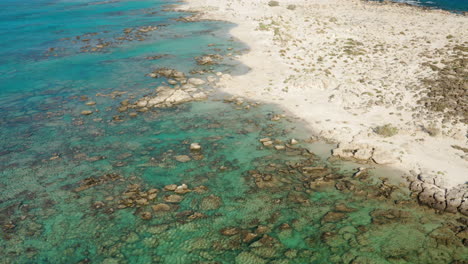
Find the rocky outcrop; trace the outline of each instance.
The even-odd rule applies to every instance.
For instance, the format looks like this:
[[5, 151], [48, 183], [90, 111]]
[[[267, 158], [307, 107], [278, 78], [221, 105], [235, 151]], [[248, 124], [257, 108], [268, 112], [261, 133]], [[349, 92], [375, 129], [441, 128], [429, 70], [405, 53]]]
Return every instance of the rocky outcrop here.
[[453, 213], [459, 212], [464, 215], [468, 215], [468, 186], [465, 184], [450, 189], [444, 188], [444, 183], [440, 177], [424, 173], [422, 173], [410, 182], [410, 190], [417, 196], [418, 202], [438, 210]]
[[356, 143], [350, 142], [352, 143], [340, 143], [337, 148], [332, 151], [333, 156], [339, 157], [345, 159], [349, 159], [363, 161], [372, 161], [378, 164], [391, 164], [399, 162], [398, 158], [392, 153], [383, 149], [369, 146], [370, 145]]
[[173, 79], [177, 81], [182, 81], [186, 80], [186, 77], [184, 73], [173, 69], [165, 68], [159, 68], [147, 75], [153, 78], [158, 78], [162, 77], [170, 79]]
[[156, 95], [152, 96], [147, 96], [140, 99], [132, 106], [135, 108], [165, 108], [170, 107], [187, 102], [206, 99], [208, 95], [188, 85], [178, 89], [165, 86], [161, 86], [156, 89]]
[[196, 60], [198, 65], [210, 65], [217, 64], [217, 61], [221, 60], [223, 58], [221, 55], [217, 54], [209, 54], [204, 56], [196, 57], [195, 60]]

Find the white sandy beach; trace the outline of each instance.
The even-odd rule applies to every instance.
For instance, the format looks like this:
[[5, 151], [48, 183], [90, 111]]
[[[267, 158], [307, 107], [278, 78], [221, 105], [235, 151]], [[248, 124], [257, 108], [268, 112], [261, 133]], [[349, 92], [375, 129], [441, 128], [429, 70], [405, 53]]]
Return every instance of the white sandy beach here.
[[[270, 103], [276, 103], [306, 122], [312, 131], [320, 136], [340, 143], [341, 148], [335, 151], [335, 155], [374, 160], [417, 175], [438, 175], [438, 185], [448, 189], [468, 181], [468, 154], [459, 148], [467, 148], [467, 124], [446, 120], [439, 114], [425, 111], [423, 107], [417, 104], [418, 92], [423, 86], [421, 79], [433, 77], [434, 73], [424, 62], [440, 63], [451, 55], [455, 45], [468, 46], [468, 17], [437, 10], [430, 11], [402, 5], [373, 3], [357, 0], [299, 0], [279, 1], [279, 6], [270, 6], [268, 0], [189, 0], [181, 9], [200, 12], [200, 18], [230, 21], [239, 25], [230, 31], [232, 35], [250, 47], [249, 52], [236, 58], [252, 69], [247, 74], [240, 76], [223, 75], [217, 85], [220, 89], [231, 94]], [[389, 123], [398, 129], [396, 136], [384, 137], [374, 132], [375, 128]], [[427, 132], [434, 130], [441, 130], [435, 135]]]

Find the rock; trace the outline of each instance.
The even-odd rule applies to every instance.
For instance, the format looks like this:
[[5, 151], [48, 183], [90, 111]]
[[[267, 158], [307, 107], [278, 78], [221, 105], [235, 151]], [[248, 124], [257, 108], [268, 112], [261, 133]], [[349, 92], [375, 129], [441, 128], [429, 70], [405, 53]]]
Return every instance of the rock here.
[[89, 110], [84, 110], [80, 113], [83, 115], [91, 115], [93, 112]]
[[147, 194], [153, 194], [158, 192], [158, 189], [154, 188], [153, 188], [151, 190], [150, 188], [147, 192], [149, 193]]
[[222, 199], [219, 197], [215, 195], [212, 194], [208, 196], [203, 198], [200, 203], [199, 205], [199, 209], [202, 210], [214, 210], [219, 208], [222, 204]]
[[164, 188], [164, 190], [169, 191], [176, 191], [174, 190], [178, 187], [177, 186], [176, 184], [169, 184], [171, 185], [166, 185]]
[[200, 65], [204, 65], [211, 64], [213, 63], [213, 59], [211, 57], [205, 56], [203, 57], [202, 57], [198, 59], [197, 58], [197, 63]]
[[343, 158], [352, 158], [353, 156], [354, 155], [352, 150], [350, 150], [339, 148], [337, 148], [332, 150], [332, 155], [335, 156]]
[[152, 217], [151, 213], [149, 212], [142, 212], [140, 216], [141, 216], [142, 219], [146, 220], [150, 220]]
[[266, 226], [258, 226], [255, 232], [258, 234], [264, 234], [268, 232], [269, 232], [269, 228]]
[[156, 193], [151, 193], [153, 194], [148, 194], [147, 200], [148, 198], [148, 200], [152, 200], [156, 199], [157, 195]]
[[263, 143], [264, 142], [271, 141], [271, 139], [267, 137], [268, 138], [263, 138], [259, 140], [259, 141]]
[[192, 98], [188, 93], [182, 90], [175, 90], [173, 94], [166, 99], [165, 102], [175, 104], [179, 104], [181, 103], [190, 101]]
[[196, 100], [202, 100], [207, 98], [208, 97], [205, 93], [201, 92], [197, 92], [199, 93], [194, 93], [192, 96], [193, 99]]
[[238, 234], [240, 231], [240, 229], [236, 227], [228, 227], [221, 229], [220, 232], [222, 235], [227, 236], [232, 236]]
[[198, 78], [189, 78], [188, 81], [188, 83], [194, 85], [194, 86], [198, 86], [202, 85], [206, 83], [207, 82], [203, 80]]
[[448, 190], [446, 194], [446, 206], [445, 211], [453, 213], [455, 213], [458, 211], [458, 207], [462, 204], [463, 200], [464, 191], [458, 188], [453, 188], [449, 190]]
[[273, 141], [266, 141], [264, 142], [263, 143], [264, 146], [269, 146], [273, 145]]
[[358, 149], [354, 154], [354, 158], [362, 160], [367, 160], [371, 158], [372, 156], [373, 150], [369, 148], [361, 148], [363, 149]]
[[84, 104], [90, 106], [96, 105], [96, 102], [92, 101], [89, 101]]
[[334, 209], [339, 212], [354, 212], [358, 210], [347, 206], [344, 204], [337, 204]]
[[331, 211], [324, 215], [324, 216], [321, 221], [323, 222], [321, 223], [337, 222], [347, 217], [346, 216], [344, 213], [340, 212], [335, 212]]
[[144, 198], [141, 198], [134, 201], [139, 205], [146, 205], [148, 204], [148, 200]]
[[420, 203], [428, 205], [433, 208], [440, 210], [445, 210], [446, 205], [445, 200], [445, 190], [443, 190], [434, 185], [433, 185], [425, 183], [423, 185], [423, 191], [418, 195], [418, 199]]
[[189, 220], [193, 220], [202, 218], [206, 218], [207, 216], [204, 214], [199, 212], [195, 212], [189, 216], [188, 217]]
[[275, 148], [277, 150], [284, 150], [285, 148], [285, 146], [281, 145], [276, 145]]
[[290, 144], [293, 145], [300, 143], [295, 139], [294, 138], [290, 140]]
[[175, 156], [175, 159], [180, 162], [184, 163], [189, 161], [192, 159], [187, 155], [177, 155], [179, 156]]
[[177, 186], [177, 187], [174, 191], [175, 193], [180, 194], [184, 194], [188, 192], [190, 192], [190, 190], [189, 190], [187, 185], [185, 184], [181, 184], [183, 185]]
[[144, 99], [140, 100], [136, 103], [137, 106], [143, 108], [141, 107], [146, 107], [148, 105], [148, 101], [146, 100], [142, 100]]
[[386, 151], [379, 149], [375, 149], [372, 155], [372, 158], [375, 163], [380, 164], [393, 164], [398, 162], [398, 159], [392, 154]]
[[176, 85], [178, 82], [177, 81], [172, 79], [168, 79], [168, 81], [167, 79], [168, 83], [172, 85]]
[[181, 202], [184, 198], [183, 196], [177, 195], [166, 195], [164, 198], [165, 201], [169, 203], [177, 203]]
[[258, 235], [254, 233], [248, 232], [243, 235], [242, 240], [245, 243], [249, 243], [255, 239]]
[[463, 202], [462, 203], [458, 208], [459, 212], [464, 215], [467, 216], [468, 216], [468, 199], [465, 197]]
[[201, 150], [201, 147], [199, 143], [191, 143], [190, 148], [190, 150], [194, 151], [198, 151]]
[[411, 214], [408, 212], [400, 210], [394, 209], [375, 209], [375, 210], [371, 212], [372, 222], [373, 223], [379, 225], [384, 224], [397, 223], [402, 224], [408, 221], [406, 220], [411, 218]]
[[416, 181], [412, 181], [409, 187], [409, 189], [413, 192], [415, 192], [419, 194], [423, 189], [422, 184], [422, 182], [418, 180], [414, 180]]
[[156, 212], [166, 212], [171, 210], [171, 207], [169, 205], [162, 203], [158, 204], [157, 204], [153, 206], [152, 207], [153, 211]]
[[236, 264], [263, 264], [267, 263], [267, 261], [249, 252], [245, 251], [243, 252], [242, 252], [236, 256], [235, 261]]
[[171, 78], [179, 81], [186, 78], [184, 73], [173, 69], [164, 68], [160, 68], [153, 71], [153, 73], [149, 75], [154, 78], [164, 77], [167, 78]]

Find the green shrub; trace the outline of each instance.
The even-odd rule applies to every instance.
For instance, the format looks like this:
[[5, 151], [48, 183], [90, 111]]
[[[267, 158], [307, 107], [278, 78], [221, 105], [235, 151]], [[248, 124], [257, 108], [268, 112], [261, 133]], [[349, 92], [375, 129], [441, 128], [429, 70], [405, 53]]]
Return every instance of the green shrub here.
[[384, 137], [390, 137], [396, 135], [398, 132], [398, 128], [391, 126], [391, 124], [387, 124], [385, 125], [376, 127], [374, 130], [374, 132]]
[[271, 1], [267, 4], [271, 7], [279, 6], [279, 2], [277, 1]]

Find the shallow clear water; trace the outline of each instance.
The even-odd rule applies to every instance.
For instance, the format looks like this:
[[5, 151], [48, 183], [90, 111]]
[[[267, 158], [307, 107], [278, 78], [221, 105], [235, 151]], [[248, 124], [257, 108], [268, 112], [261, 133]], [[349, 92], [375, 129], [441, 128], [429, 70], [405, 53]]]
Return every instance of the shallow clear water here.
[[[211, 21], [186, 23], [172, 19], [190, 15], [163, 10], [170, 1], [38, 1], [34, 2], [1, 2], [0, 15], [1, 45], [0, 106], [0, 222], [1, 226], [0, 263], [467, 263], [467, 218], [451, 215], [438, 215], [431, 210], [417, 205], [406, 191], [392, 180], [394, 171], [374, 170], [366, 177], [352, 177], [357, 168], [363, 165], [328, 159], [328, 143], [308, 141], [309, 132], [294, 120], [271, 121], [272, 115], [283, 113], [277, 106], [224, 101], [230, 95], [215, 94], [209, 100], [183, 104], [175, 107], [138, 112], [135, 118], [116, 110], [124, 99], [136, 100], [167, 80], [149, 78], [146, 74], [158, 67], [176, 68], [191, 76], [204, 77], [200, 74], [189, 74], [192, 70], [223, 71], [241, 73], [246, 69], [227, 55], [241, 52], [246, 48], [240, 43], [234, 42], [225, 34], [232, 25]], [[194, 57], [210, 53], [226, 55], [221, 64], [210, 66], [197, 66]], [[301, 142], [281, 150], [263, 146], [258, 140], [266, 137], [276, 140], [275, 145], [284, 145], [293, 137]], [[174, 191], [163, 190], [165, 185], [186, 183], [191, 191], [174, 198]], [[146, 26], [158, 26], [157, 30], [135, 36], [134, 31]], [[192, 142], [200, 142], [202, 151], [189, 151]], [[93, 110], [92, 116], [81, 115], [82, 110]], [[189, 160], [181, 163], [179, 155], [187, 155]], [[125, 34], [125, 28], [134, 28], [133, 33]], [[146, 59], [158, 55], [165, 55], [157, 59]], [[110, 45], [92, 50], [103, 43]], [[85, 105], [93, 100], [96, 105]]]

